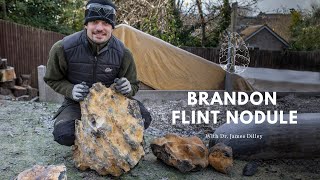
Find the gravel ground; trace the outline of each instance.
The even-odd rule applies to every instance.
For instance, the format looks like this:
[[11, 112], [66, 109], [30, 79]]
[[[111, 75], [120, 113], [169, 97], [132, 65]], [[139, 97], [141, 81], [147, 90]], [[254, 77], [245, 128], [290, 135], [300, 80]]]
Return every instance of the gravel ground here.
[[[0, 137], [1, 141], [0, 152], [0, 179], [12, 179], [20, 172], [37, 164], [41, 165], [64, 164], [67, 166], [67, 171], [68, 179], [105, 179], [110, 177], [102, 177], [93, 171], [86, 171], [82, 172], [76, 169], [73, 165], [71, 148], [58, 145], [52, 138], [53, 122], [51, 119], [59, 105], [50, 103], [26, 102], [0, 100]], [[225, 114], [221, 113], [218, 117], [219, 120], [217, 124], [201, 125], [182, 125], [180, 122], [175, 125], [171, 125], [171, 110], [219, 110], [222, 112], [226, 110], [260, 110], [264, 111], [269, 110], [284, 110], [285, 113], [291, 110], [298, 110], [299, 113], [313, 113], [320, 112], [319, 104], [320, 100], [320, 96], [303, 96], [289, 95], [277, 99], [277, 106], [255, 106], [251, 105], [241, 106], [188, 106], [186, 101], [164, 101], [160, 103], [148, 102], [144, 102], [146, 107], [152, 113], [153, 122], [145, 134], [147, 145], [145, 158], [131, 171], [119, 179], [225, 179], [245, 179], [242, 175], [242, 170], [247, 162], [243, 161], [235, 160], [234, 165], [234, 169], [230, 175], [225, 175], [217, 172], [209, 167], [199, 172], [181, 173], [177, 170], [158, 161], [149, 148], [150, 141], [156, 137], [160, 137], [168, 133], [175, 133], [188, 136], [195, 135], [203, 139], [206, 144], [205, 134], [213, 131], [218, 127], [225, 122]], [[312, 160], [278, 160], [262, 161], [257, 173], [250, 179], [320, 179], [319, 159]]]

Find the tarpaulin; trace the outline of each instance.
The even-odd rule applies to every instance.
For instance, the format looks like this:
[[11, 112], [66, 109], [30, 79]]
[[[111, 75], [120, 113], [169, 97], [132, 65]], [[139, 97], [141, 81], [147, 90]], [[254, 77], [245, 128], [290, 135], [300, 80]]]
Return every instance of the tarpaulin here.
[[[131, 51], [134, 57], [138, 75], [138, 79], [145, 84], [157, 90], [224, 90], [225, 71], [218, 65], [170, 44], [162, 40], [124, 24], [119, 24], [112, 33], [123, 42]], [[235, 75], [233, 82], [234, 90], [249, 91], [253, 88], [242, 77]]]

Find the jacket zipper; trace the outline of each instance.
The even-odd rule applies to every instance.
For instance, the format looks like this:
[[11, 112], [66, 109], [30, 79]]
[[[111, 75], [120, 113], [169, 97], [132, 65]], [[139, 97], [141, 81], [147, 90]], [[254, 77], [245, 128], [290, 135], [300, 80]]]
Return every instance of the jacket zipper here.
[[97, 56], [95, 56], [94, 59], [93, 72], [93, 83], [92, 84], [96, 83], [96, 76], [97, 62]]

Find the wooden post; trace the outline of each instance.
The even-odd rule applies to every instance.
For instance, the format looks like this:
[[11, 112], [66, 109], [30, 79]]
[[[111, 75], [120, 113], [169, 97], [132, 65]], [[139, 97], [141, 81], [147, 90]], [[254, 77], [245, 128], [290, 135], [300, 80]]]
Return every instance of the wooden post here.
[[[225, 84], [225, 90], [230, 93], [231, 92], [233, 91], [233, 83], [232, 74], [234, 71], [234, 67], [235, 63], [233, 59], [234, 57], [234, 53], [235, 53], [231, 47], [230, 52], [228, 52], [228, 57], [232, 58], [231, 59], [231, 64], [228, 68], [227, 73], [226, 71]], [[237, 10], [238, 6], [237, 2], [232, 4], [231, 24], [230, 27], [231, 33], [236, 32], [236, 26]], [[232, 37], [229, 35], [228, 34], [229, 38], [229, 44], [233, 43], [232, 41]]]
[[[236, 2], [234, 3], [232, 3], [232, 7], [231, 22], [231, 29], [232, 33], [235, 32], [236, 32], [236, 25], [237, 15], [238, 3]], [[233, 59], [231, 67], [230, 72], [234, 73], [234, 70], [235, 62]], [[233, 58], [235, 54], [234, 53], [236, 52], [232, 52], [232, 56]], [[232, 51], [234, 50], [233, 48]], [[232, 43], [234, 43], [233, 41]]]
[[236, 2], [234, 3], [232, 3], [232, 7], [231, 22], [231, 30], [232, 32], [236, 32], [236, 25], [237, 15], [238, 3]]
[[202, 47], [204, 47], [206, 42], [206, 34], [205, 36], [206, 23], [204, 17], [202, 8], [202, 4], [201, 0], [196, 0], [197, 5], [200, 17], [201, 23], [202, 35], [202, 39], [201, 43]]

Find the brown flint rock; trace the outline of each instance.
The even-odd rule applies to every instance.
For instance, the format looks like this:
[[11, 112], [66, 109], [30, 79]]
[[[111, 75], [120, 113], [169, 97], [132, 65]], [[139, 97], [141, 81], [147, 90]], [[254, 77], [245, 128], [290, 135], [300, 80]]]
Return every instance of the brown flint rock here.
[[80, 103], [82, 116], [81, 121], [77, 120], [75, 130], [76, 137], [73, 155], [76, 167], [81, 170], [92, 169], [96, 171], [101, 175], [106, 175], [110, 174], [114, 176], [119, 176], [133, 168], [138, 163], [145, 153], [142, 145], [143, 141], [144, 126], [139, 107], [137, 102], [129, 99], [111, 89], [106, 87], [100, 83], [96, 83], [92, 87], [86, 99]]
[[173, 134], [168, 134], [164, 137], [155, 139], [150, 145], [154, 155], [165, 163], [178, 169], [182, 172], [195, 171], [205, 168], [208, 164], [208, 150], [201, 140], [201, 139], [195, 136], [191, 137], [181, 137], [177, 135]]
[[20, 173], [15, 179], [16, 180], [39, 180], [67, 180], [66, 169], [67, 168], [63, 165], [59, 165], [57, 166], [51, 165], [46, 167], [44, 166], [36, 165], [29, 169], [28, 169]]
[[232, 148], [227, 146], [226, 145], [222, 143], [218, 143], [209, 149], [209, 162], [212, 167], [216, 170], [223, 173], [228, 174], [229, 174], [232, 169], [233, 165], [233, 161]]

